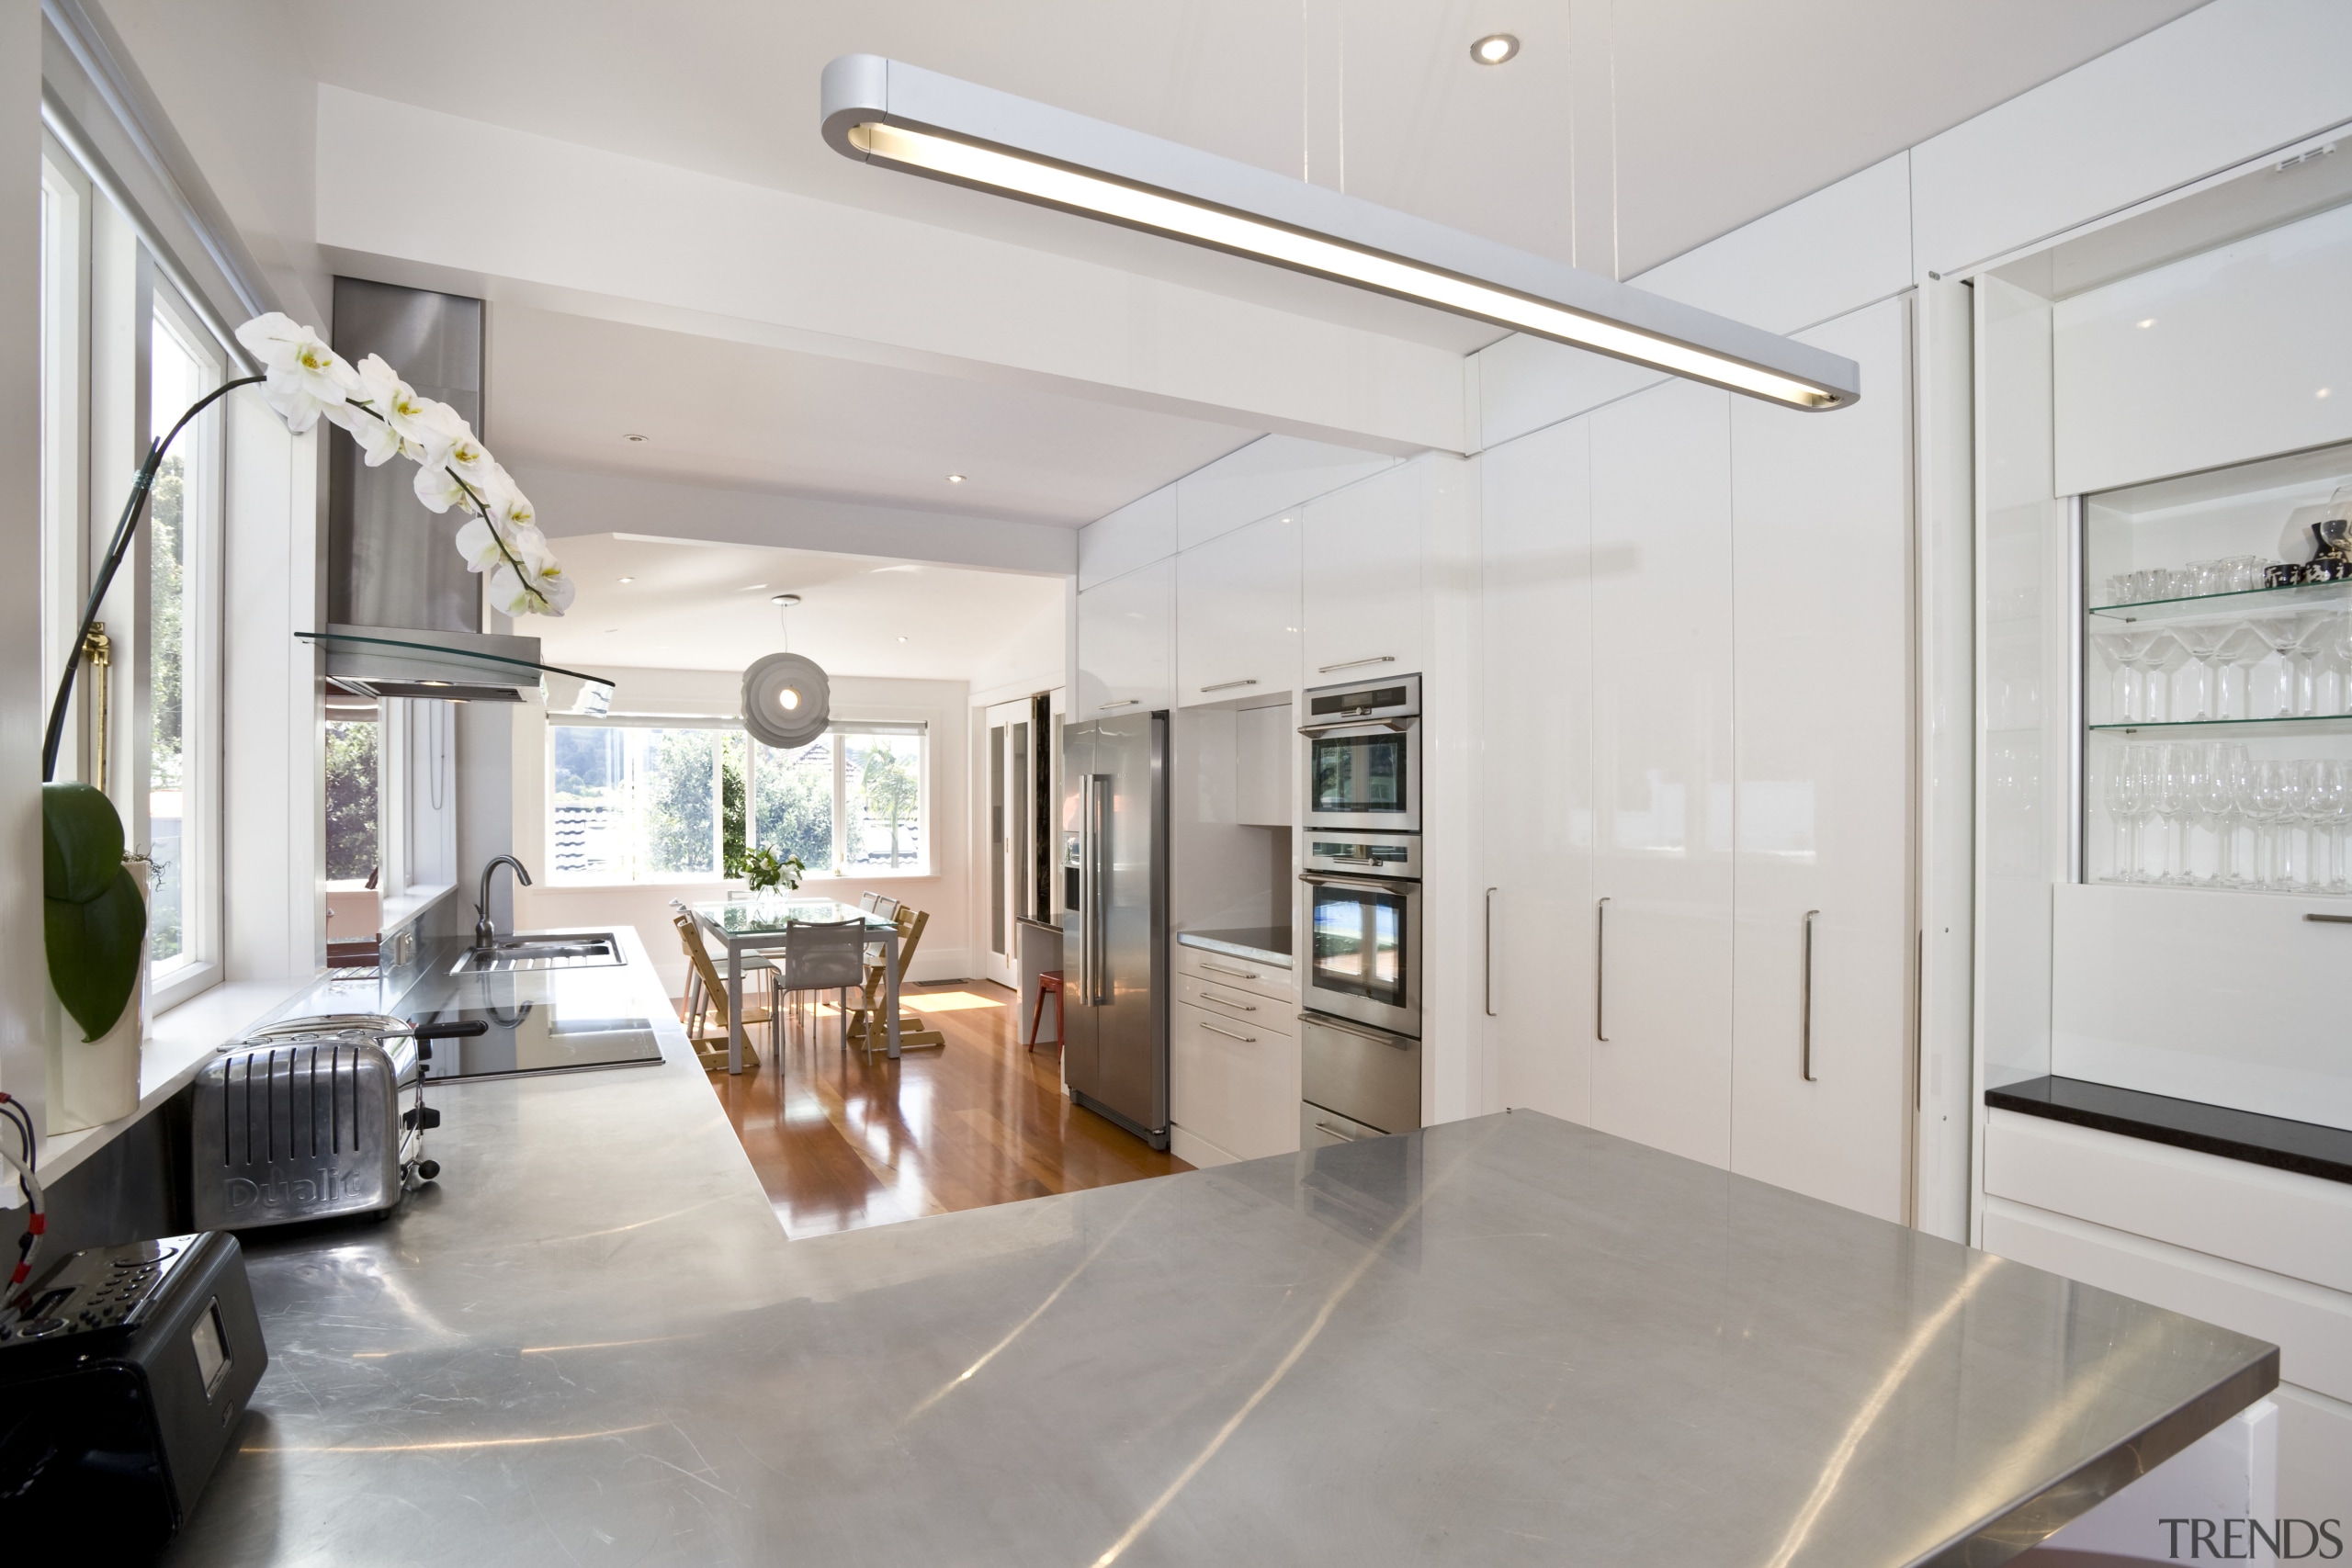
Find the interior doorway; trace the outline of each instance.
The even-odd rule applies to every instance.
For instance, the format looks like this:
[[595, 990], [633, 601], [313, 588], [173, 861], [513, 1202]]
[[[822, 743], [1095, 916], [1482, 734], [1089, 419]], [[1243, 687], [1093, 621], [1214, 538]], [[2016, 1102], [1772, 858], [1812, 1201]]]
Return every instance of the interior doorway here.
[[1055, 743], [1052, 693], [1038, 693], [1027, 698], [991, 705], [988, 710], [989, 947], [985, 968], [988, 978], [1019, 988], [1019, 929], [1022, 919], [1051, 920], [1051, 826], [1057, 749]]

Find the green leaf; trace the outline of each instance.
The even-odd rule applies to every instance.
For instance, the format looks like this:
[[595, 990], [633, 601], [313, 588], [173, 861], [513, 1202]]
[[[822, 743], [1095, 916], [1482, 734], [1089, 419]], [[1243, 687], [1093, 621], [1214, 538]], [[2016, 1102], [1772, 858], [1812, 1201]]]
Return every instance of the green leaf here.
[[117, 860], [114, 879], [96, 897], [81, 903], [51, 897], [45, 900], [45, 937], [51, 983], [67, 1011], [85, 1030], [85, 1042], [96, 1040], [112, 1029], [120, 1018], [138, 981], [147, 922], [146, 906], [135, 876]]
[[107, 894], [121, 867], [126, 847], [123, 827], [110, 798], [86, 783], [56, 783], [43, 784], [42, 807], [44, 836], [44, 894], [49, 898], [82, 905]]

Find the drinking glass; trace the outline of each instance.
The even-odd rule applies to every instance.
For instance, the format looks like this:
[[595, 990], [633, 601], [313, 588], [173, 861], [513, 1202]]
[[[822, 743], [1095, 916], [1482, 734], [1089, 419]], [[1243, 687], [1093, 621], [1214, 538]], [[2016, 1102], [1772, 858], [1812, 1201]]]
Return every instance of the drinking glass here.
[[2317, 662], [2335, 638], [2337, 614], [2329, 610], [2299, 615], [2293, 621], [2298, 633], [2293, 651], [2295, 713], [2312, 716], [2326, 711], [2321, 705]]
[[2222, 682], [2220, 667], [2214, 662], [2233, 630], [2229, 623], [2176, 626], [2171, 631], [2191, 670], [2188, 694], [2181, 705], [2184, 716], [2201, 721], [2222, 717], [2220, 700]]
[[2346, 829], [2352, 828], [2352, 762], [2338, 761], [2324, 763], [2323, 780], [2316, 791], [2312, 813], [2328, 848], [2329, 872], [2324, 884], [2314, 879], [2315, 890], [2338, 895], [2352, 893], [2352, 867], [2346, 864], [2347, 853], [2352, 848], [2346, 840]]
[[2267, 890], [2275, 886], [2277, 830], [2291, 802], [2285, 781], [2286, 766], [2272, 760], [2252, 761], [2245, 773], [2238, 803], [2239, 813], [2253, 826], [2255, 838], [2254, 874], [2248, 886]]
[[2154, 882], [2171, 886], [2188, 883], [2188, 838], [2190, 818], [2198, 812], [2200, 748], [2192, 744], [2174, 743], [2153, 747], [2153, 770], [2149, 806], [2162, 831]]
[[2231, 887], [2241, 884], [2234, 871], [2234, 843], [2238, 824], [2236, 799], [2245, 763], [2245, 748], [2226, 742], [2215, 742], [2209, 745], [2197, 786], [2196, 809], [2215, 838], [2213, 871], [2207, 880], [2210, 886]]
[[2142, 746], [2120, 746], [2112, 752], [2105, 783], [2105, 801], [2116, 838], [2114, 868], [2109, 881], [2131, 882], [2138, 880], [2138, 825], [2148, 797], [2141, 767]]
[[2289, 614], [2262, 616], [2249, 623], [2280, 661], [2280, 669], [2273, 691], [2273, 700], [2266, 705], [2268, 710], [2262, 717], [2290, 717], [2296, 713], [2297, 674], [2294, 655], [2301, 639], [2307, 628], [2303, 615]]
[[[2221, 683], [2222, 690], [2218, 712], [2224, 717], [2249, 719], [2255, 717], [2251, 671], [2271, 655], [2268, 640], [2249, 622], [2240, 622], [2231, 628], [2217, 653], [2222, 661]], [[2233, 697], [2231, 671], [2237, 672]]]

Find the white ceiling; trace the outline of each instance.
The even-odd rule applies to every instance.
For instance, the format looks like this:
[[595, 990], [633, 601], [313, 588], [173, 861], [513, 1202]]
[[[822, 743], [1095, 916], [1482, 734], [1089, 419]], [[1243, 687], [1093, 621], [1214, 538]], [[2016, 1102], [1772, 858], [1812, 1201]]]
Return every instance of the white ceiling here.
[[[1926, 138], [2196, 7], [2202, 0], [1169, 0], [1109, 6], [1093, 0], [975, 5], [968, 0], [408, 0], [392, 32], [374, 0], [300, 0], [300, 38], [321, 78], [356, 90], [667, 163], [962, 226], [983, 225], [1057, 248], [1109, 242], [1137, 254], [1173, 249], [1080, 221], [849, 164], [817, 136], [818, 74], [831, 57], [876, 51], [1288, 173], [1300, 173], [1310, 134], [1327, 149], [1318, 179], [1376, 201], [1602, 271], [1610, 270], [1610, 172], [1614, 162], [1619, 273], [1628, 276]], [[1496, 29], [1522, 38], [1521, 56], [1498, 69], [1471, 63], [1468, 42]], [[1572, 185], [1579, 243], [1569, 256]]]
[[692, 670], [740, 670], [764, 654], [785, 650], [786, 632], [770, 595], [793, 591], [804, 598], [789, 615], [789, 649], [808, 655], [834, 674], [985, 682], [991, 665], [1020, 663], [1021, 644], [1044, 637], [1046, 668], [1059, 664], [1064, 584], [1059, 580], [820, 552], [592, 535], [564, 538], [559, 547], [565, 569], [577, 584], [577, 600], [565, 617], [531, 622], [546, 661], [560, 666], [614, 666]]
[[[838, 53], [876, 51], [1273, 168], [1600, 271], [1630, 276], [1860, 169], [2194, 8], [2199, 0], [407, 0], [394, 27], [373, 0], [292, 0], [303, 47], [322, 81], [455, 115], [1052, 251], [1464, 354], [1494, 338], [1494, 329], [1220, 254], [848, 162], [823, 146], [816, 128], [820, 71]], [[492, 436], [504, 457], [1069, 525], [1091, 521], [1258, 433], [1031, 390], [500, 304], [492, 328]], [[1521, 56], [1499, 69], [1471, 64], [1468, 42], [1496, 29], [1521, 37]]]
[[501, 453], [561, 464], [1080, 526], [1255, 438], [1255, 431], [1003, 384], [982, 384], [915, 371], [501, 303], [493, 312], [487, 355], [493, 417], [484, 432]]

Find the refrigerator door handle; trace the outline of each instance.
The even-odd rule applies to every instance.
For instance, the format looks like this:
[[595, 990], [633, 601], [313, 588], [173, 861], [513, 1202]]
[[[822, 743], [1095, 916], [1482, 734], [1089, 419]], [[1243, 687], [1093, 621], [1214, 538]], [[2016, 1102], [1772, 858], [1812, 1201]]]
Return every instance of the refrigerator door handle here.
[[1084, 1001], [1091, 1006], [1105, 1006], [1108, 1001], [1103, 947], [1107, 938], [1107, 920], [1103, 897], [1108, 879], [1102, 859], [1107, 852], [1105, 774], [1089, 774], [1084, 780], [1085, 793], [1082, 804], [1084, 893], [1086, 904], [1082, 924], [1084, 945], [1081, 982]]

